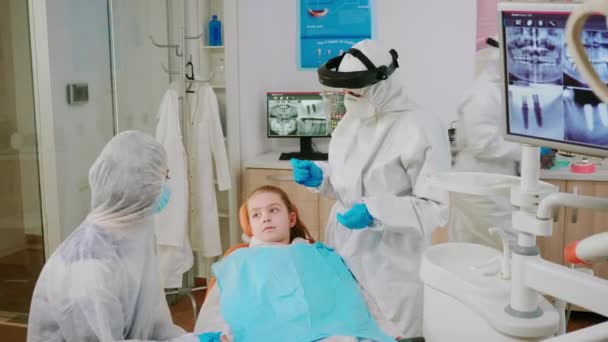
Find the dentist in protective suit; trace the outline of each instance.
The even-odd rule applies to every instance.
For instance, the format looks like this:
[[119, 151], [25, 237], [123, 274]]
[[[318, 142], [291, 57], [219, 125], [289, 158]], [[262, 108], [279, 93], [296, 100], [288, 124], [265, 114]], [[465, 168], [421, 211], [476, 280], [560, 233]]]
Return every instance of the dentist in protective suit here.
[[292, 159], [295, 182], [317, 190], [323, 195], [337, 199], [327, 223], [326, 242], [342, 256], [374, 306], [376, 318], [382, 329], [393, 336], [408, 337], [420, 336], [422, 332], [422, 314], [423, 286], [419, 277], [419, 269], [422, 253], [430, 243], [431, 230], [444, 224], [447, 216], [447, 192], [431, 187], [426, 178], [430, 172], [450, 170], [450, 156], [447, 132], [433, 116], [418, 109], [408, 98], [395, 73], [398, 56], [395, 51], [382, 48], [373, 41], [365, 40], [356, 44], [343, 55], [330, 60], [317, 70], [321, 84], [339, 91], [345, 91], [346, 114], [333, 132], [329, 147], [328, 164]]

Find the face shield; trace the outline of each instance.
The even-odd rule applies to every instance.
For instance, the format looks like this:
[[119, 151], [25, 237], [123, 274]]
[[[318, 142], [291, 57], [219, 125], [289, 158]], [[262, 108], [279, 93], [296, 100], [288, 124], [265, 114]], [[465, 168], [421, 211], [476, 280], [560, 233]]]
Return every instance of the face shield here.
[[[396, 51], [392, 49], [389, 51], [392, 58], [392, 61], [390, 65], [375, 66], [365, 54], [356, 48], [350, 48], [347, 53], [331, 59], [326, 63], [320, 66], [317, 71], [320, 83], [324, 86], [329, 88], [354, 90], [358, 89], [362, 89], [370, 86], [388, 78], [399, 66], [397, 61], [398, 55]], [[338, 70], [342, 61], [346, 54], [350, 54], [359, 60], [368, 70], [343, 72]]]
[[[345, 54], [331, 59], [317, 70], [320, 84], [321, 82], [321, 92], [328, 103], [339, 103], [339, 112], [334, 116], [341, 118], [346, 111], [362, 118], [374, 115], [375, 110], [372, 105], [365, 100], [365, 94], [369, 87], [381, 81], [388, 79], [399, 66], [397, 61], [398, 55], [396, 51], [392, 49], [389, 51], [391, 59], [390, 65], [385, 65], [377, 66], [360, 50], [356, 48], [351, 48]], [[339, 71], [339, 69], [344, 69], [343, 61], [347, 53], [361, 62], [363, 70]]]
[[323, 87], [320, 91], [323, 103], [324, 111], [329, 122], [329, 126], [330, 132], [333, 132], [339, 122], [344, 116], [346, 111], [344, 103], [345, 92], [333, 88]]

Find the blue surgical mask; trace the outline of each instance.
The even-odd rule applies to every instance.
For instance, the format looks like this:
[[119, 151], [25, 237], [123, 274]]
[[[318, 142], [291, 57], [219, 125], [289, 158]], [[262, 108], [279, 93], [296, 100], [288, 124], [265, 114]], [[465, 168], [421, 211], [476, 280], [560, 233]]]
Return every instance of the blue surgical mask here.
[[168, 182], [164, 182], [161, 189], [161, 193], [158, 198], [154, 206], [154, 213], [156, 214], [161, 212], [167, 205], [168, 204], [171, 197], [171, 188]]

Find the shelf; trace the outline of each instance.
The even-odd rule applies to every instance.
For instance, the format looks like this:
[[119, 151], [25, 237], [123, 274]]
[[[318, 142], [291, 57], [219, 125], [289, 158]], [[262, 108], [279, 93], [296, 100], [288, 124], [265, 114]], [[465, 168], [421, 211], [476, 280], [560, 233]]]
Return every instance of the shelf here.
[[203, 46], [203, 49], [223, 49], [224, 47], [224, 45], [220, 45], [222, 46]]
[[212, 85], [210, 86], [214, 89], [225, 89], [225, 85]]

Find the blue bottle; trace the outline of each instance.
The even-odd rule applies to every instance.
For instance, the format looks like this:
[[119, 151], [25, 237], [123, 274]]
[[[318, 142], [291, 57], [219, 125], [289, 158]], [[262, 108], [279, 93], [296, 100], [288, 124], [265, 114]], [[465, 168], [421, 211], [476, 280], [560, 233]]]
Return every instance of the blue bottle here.
[[212, 19], [209, 23], [209, 28], [208, 32], [209, 32], [208, 36], [209, 40], [209, 46], [221, 46], [222, 44], [222, 34], [221, 23], [222, 22], [217, 19], [217, 15], [212, 15]]

